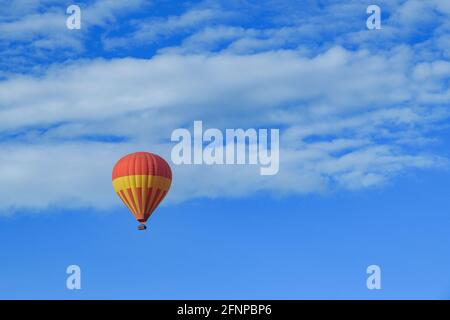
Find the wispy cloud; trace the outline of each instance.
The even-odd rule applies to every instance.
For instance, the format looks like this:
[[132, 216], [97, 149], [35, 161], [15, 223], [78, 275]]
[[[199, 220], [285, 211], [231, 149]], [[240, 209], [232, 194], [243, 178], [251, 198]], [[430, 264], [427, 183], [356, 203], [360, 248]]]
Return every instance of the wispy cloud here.
[[[142, 59], [132, 57], [101, 59], [101, 51], [96, 58], [67, 61], [47, 67], [39, 74], [6, 74], [0, 85], [0, 146], [2, 150], [0, 169], [3, 183], [0, 187], [0, 202], [3, 210], [16, 207], [43, 208], [50, 205], [80, 205], [101, 208], [117, 203], [110, 189], [110, 171], [115, 160], [125, 153], [139, 149], [155, 151], [169, 158], [171, 148], [170, 135], [174, 128], [191, 126], [194, 120], [202, 120], [207, 127], [226, 128], [281, 127], [280, 173], [276, 176], [261, 177], [252, 166], [174, 166], [175, 180], [168, 201], [179, 201], [195, 197], [241, 197], [257, 192], [276, 194], [300, 194], [338, 189], [353, 190], [383, 185], [400, 173], [410, 169], [437, 168], [447, 165], [447, 160], [432, 148], [442, 138], [435, 132], [449, 120], [450, 67], [445, 31], [448, 23], [440, 17], [448, 13], [448, 6], [443, 1], [431, 1], [421, 9], [436, 12], [438, 19], [426, 28], [428, 36], [411, 38], [411, 33], [401, 33], [401, 26], [410, 23], [407, 19], [394, 20], [408, 15], [408, 6], [421, 5], [411, 0], [386, 2], [387, 20], [379, 34], [365, 29], [365, 7], [361, 14], [346, 9], [362, 7], [358, 2], [351, 2], [343, 8], [332, 2], [326, 7], [311, 6], [307, 14], [291, 10], [287, 20], [280, 16], [271, 16], [269, 24], [241, 26], [222, 19], [216, 6], [195, 6], [184, 13], [137, 23], [127, 39], [101, 34], [102, 38], [138, 47], [142, 41], [157, 41], [177, 35], [179, 41], [159, 50], [153, 57]], [[122, 10], [115, 5], [105, 7], [89, 6], [101, 14], [90, 20], [92, 24], [101, 25], [118, 18]], [[333, 13], [342, 30], [324, 23]], [[18, 32], [14, 39], [34, 37], [32, 31]], [[27, 24], [12, 25], [8, 22], [0, 26], [22, 30]], [[8, 50], [23, 51], [27, 46], [9, 45]], [[224, 13], [233, 12], [232, 8], [224, 5]], [[33, 19], [33, 13], [27, 13], [23, 19]], [[360, 20], [347, 19], [347, 15], [358, 16]]]
[[35, 1], [8, 1], [6, 5], [1, 4], [2, 8], [0, 15], [0, 49], [3, 53], [0, 57], [0, 68], [16, 72], [26, 73], [33, 70], [34, 64], [39, 63], [47, 65], [55, 61], [63, 61], [84, 53], [87, 41], [92, 41], [90, 30], [94, 27], [107, 27], [115, 22], [117, 18], [135, 10], [141, 9], [149, 4], [147, 0], [133, 0], [125, 2], [110, 0], [99, 0], [84, 4], [80, 4], [82, 16], [82, 29], [75, 31], [66, 29], [66, 20], [68, 16], [66, 13], [67, 5], [59, 1], [50, 0], [46, 1]]
[[178, 16], [160, 17], [154, 17], [144, 20], [137, 20], [133, 22], [134, 30], [125, 36], [117, 37], [104, 37], [103, 42], [106, 49], [110, 50], [131, 45], [145, 46], [146, 44], [154, 43], [162, 38], [167, 38], [176, 35], [178, 36], [191, 33], [196, 30], [211, 23], [221, 21], [231, 14], [222, 11], [217, 8], [194, 8]]

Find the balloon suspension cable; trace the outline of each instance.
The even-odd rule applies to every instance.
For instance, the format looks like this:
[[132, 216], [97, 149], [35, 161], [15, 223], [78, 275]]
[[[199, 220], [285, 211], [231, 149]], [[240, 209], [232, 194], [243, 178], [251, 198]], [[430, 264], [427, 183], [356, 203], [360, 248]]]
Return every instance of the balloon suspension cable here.
[[141, 224], [136, 228], [139, 230], [146, 230], [147, 228], [145, 224]]

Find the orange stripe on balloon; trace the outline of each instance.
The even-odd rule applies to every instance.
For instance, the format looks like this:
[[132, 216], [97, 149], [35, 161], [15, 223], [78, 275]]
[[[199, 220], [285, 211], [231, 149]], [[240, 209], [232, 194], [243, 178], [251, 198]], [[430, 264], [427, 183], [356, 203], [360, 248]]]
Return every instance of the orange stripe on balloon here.
[[120, 191], [120, 197], [125, 204], [129, 209], [133, 215], [136, 215], [136, 213], [133, 207], [127, 198], [126, 194], [125, 194], [124, 190], [120, 190], [119, 193]]
[[143, 200], [142, 193], [142, 188], [138, 187], [140, 188], [136, 188], [137, 202], [138, 207], [139, 209], [139, 213], [142, 214], [144, 213], [143, 209], [142, 200]]
[[148, 189], [146, 195], [145, 212], [145, 216], [149, 216], [151, 212], [150, 213], [151, 208], [150, 204], [151, 200], [151, 197], [153, 188], [151, 187], [149, 188]]
[[136, 218], [140, 218], [141, 216], [137, 208], [136, 203], [134, 199], [133, 192], [131, 188], [129, 188], [128, 190], [127, 188], [128, 199], [134, 210], [135, 216]]
[[158, 197], [161, 191], [161, 189], [157, 188], [159, 189], [156, 189], [153, 195], [151, 204], [150, 205], [150, 212], [149, 216], [150, 216], [152, 211], [153, 211], [155, 207], [156, 209], [157, 201]]

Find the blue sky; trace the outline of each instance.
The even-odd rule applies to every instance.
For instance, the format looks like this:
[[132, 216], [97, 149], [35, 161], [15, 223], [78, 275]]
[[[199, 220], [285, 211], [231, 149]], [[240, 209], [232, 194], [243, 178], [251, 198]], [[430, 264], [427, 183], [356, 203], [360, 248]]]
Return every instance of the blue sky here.
[[[450, 10], [448, 0], [375, 1], [382, 9], [382, 30], [366, 30], [366, 8], [373, 2], [355, 1], [100, 1], [81, 1], [82, 30], [68, 30], [65, 26], [67, 1], [29, 1], [0, 1], [0, 126], [0, 248], [2, 255], [0, 270], [0, 298], [153, 298], [266, 298], [347, 298], [368, 299], [423, 298], [448, 299], [450, 293], [449, 180]], [[169, 196], [151, 218], [147, 232], [136, 232], [136, 222], [114, 194], [110, 181], [112, 166], [124, 154], [138, 150], [153, 151], [170, 160], [172, 130], [192, 126], [195, 119], [210, 128], [280, 128], [280, 172], [274, 176], [260, 176], [253, 166], [173, 166], [174, 182]], [[82, 290], [66, 290], [66, 268], [73, 263], [82, 269]], [[382, 290], [366, 289], [366, 266], [378, 264], [382, 271]]]

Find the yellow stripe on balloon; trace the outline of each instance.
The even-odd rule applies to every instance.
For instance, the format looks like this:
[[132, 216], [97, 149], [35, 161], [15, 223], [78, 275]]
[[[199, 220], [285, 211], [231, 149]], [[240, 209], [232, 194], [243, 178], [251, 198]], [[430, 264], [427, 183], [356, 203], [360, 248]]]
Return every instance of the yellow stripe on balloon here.
[[[132, 175], [116, 178], [113, 182], [113, 186], [115, 190], [123, 200], [126, 199], [125, 203], [130, 203], [127, 206], [137, 219], [142, 219], [149, 216], [153, 211], [169, 189], [171, 184], [171, 180], [165, 177], [148, 175]], [[150, 194], [148, 196], [148, 190], [151, 190]], [[123, 191], [124, 196], [120, 195]], [[148, 197], [151, 197], [147, 203]], [[141, 197], [140, 201], [138, 196], [142, 196]], [[137, 189], [141, 187], [141, 191]], [[142, 192], [139, 195], [138, 192]], [[146, 205], [148, 202], [148, 208]]]
[[167, 178], [159, 176], [153, 176], [147, 175], [145, 176], [140, 176], [139, 179], [136, 179], [136, 176], [127, 176], [116, 178], [113, 182], [113, 186], [116, 192], [125, 191], [128, 189], [144, 188], [148, 188], [152, 187], [152, 188], [165, 190], [169, 189], [171, 184], [171, 180]]
[[134, 216], [136, 213], [134, 209], [129, 205], [127, 204], [129, 203], [127, 198], [123, 196], [122, 195], [120, 192], [117, 192], [118, 195], [122, 201], [130, 211], [131, 212], [132, 212]]

